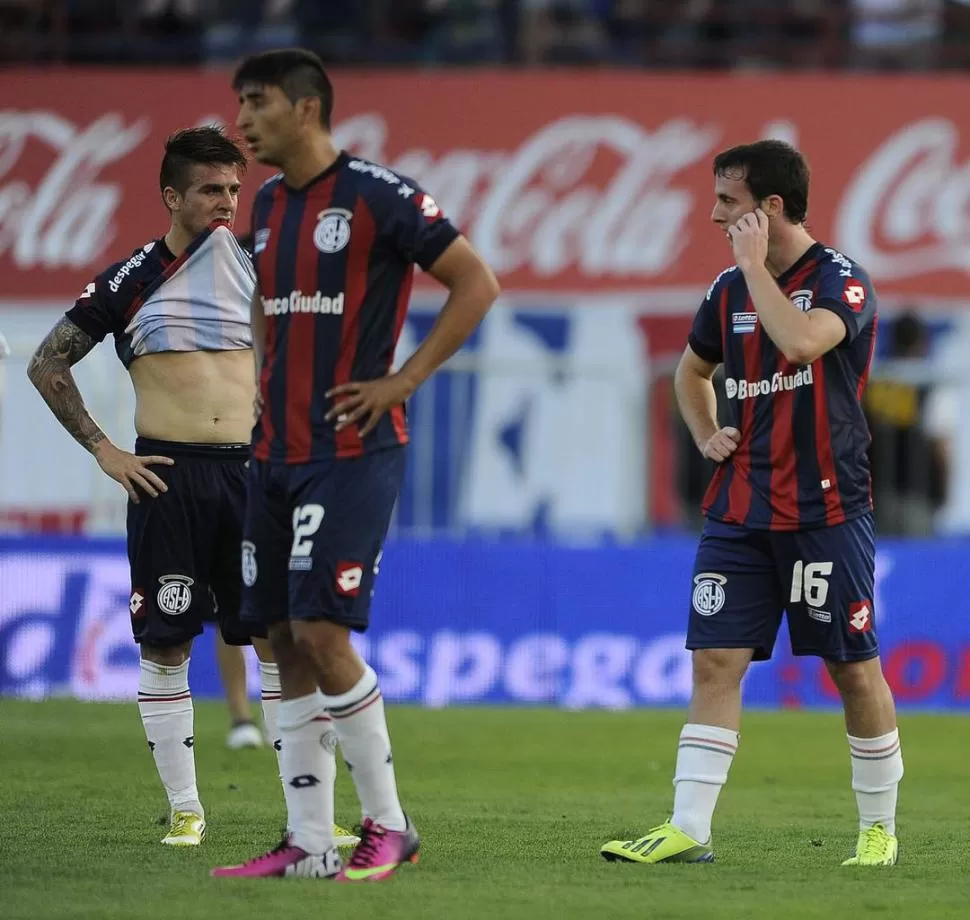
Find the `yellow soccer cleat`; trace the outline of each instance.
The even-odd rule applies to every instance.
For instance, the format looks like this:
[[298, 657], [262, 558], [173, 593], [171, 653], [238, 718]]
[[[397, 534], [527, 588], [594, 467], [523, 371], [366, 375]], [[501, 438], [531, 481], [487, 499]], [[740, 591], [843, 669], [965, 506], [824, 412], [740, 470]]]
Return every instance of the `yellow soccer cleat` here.
[[204, 818], [196, 813], [186, 811], [174, 812], [168, 835], [160, 841], [165, 845], [176, 846], [198, 846], [205, 837], [206, 827]]
[[601, 855], [609, 861], [624, 861], [643, 864], [653, 864], [666, 862], [701, 863], [709, 863], [714, 861], [714, 854], [710, 846], [697, 842], [668, 821], [661, 825], [650, 830], [642, 838], [626, 841], [616, 840], [606, 843], [600, 850]]
[[843, 862], [841, 866], [892, 866], [896, 864], [898, 856], [898, 842], [896, 836], [890, 834], [883, 824], [877, 824], [860, 831], [857, 843], [856, 854]]
[[360, 837], [337, 824], [334, 824], [333, 831], [334, 845], [339, 848], [348, 848], [355, 847], [360, 841]]

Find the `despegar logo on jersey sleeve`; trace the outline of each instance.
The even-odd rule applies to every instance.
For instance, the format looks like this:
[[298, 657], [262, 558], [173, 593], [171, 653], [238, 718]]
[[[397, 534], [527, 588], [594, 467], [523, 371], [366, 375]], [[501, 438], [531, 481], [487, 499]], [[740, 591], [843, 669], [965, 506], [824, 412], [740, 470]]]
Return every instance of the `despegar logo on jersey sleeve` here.
[[767, 396], [775, 393], [794, 390], [801, 387], [813, 385], [814, 381], [812, 367], [809, 365], [792, 374], [777, 373], [769, 378], [758, 380], [737, 380], [733, 378], [725, 378], [725, 386], [726, 396], [730, 399], [736, 399], [740, 401], [761, 396]]

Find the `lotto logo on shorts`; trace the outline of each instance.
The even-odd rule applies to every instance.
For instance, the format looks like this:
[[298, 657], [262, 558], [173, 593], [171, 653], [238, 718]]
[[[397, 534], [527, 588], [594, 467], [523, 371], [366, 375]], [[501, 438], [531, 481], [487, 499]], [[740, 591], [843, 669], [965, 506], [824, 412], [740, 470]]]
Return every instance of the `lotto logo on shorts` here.
[[336, 586], [338, 594], [345, 596], [354, 597], [359, 595], [363, 574], [363, 567], [360, 563], [352, 562], [338, 562], [336, 570]]
[[860, 602], [850, 603], [848, 613], [848, 628], [850, 633], [862, 633], [869, 632], [872, 627], [872, 605], [870, 601], [866, 600]]
[[693, 578], [695, 586], [692, 596], [693, 609], [702, 616], [713, 616], [722, 609], [726, 600], [726, 593], [723, 587], [727, 580], [724, 576], [714, 573], [700, 573]]
[[144, 594], [139, 590], [134, 590], [131, 595], [129, 605], [129, 609], [132, 619], [135, 619], [146, 616], [146, 612], [144, 608]]

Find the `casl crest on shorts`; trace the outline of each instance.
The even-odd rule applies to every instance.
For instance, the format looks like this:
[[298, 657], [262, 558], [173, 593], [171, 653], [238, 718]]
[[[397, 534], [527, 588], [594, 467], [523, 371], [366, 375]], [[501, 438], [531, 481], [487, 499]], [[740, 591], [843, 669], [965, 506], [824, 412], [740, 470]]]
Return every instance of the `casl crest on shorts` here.
[[343, 249], [349, 241], [351, 232], [350, 221], [353, 215], [349, 210], [337, 208], [328, 208], [318, 214], [318, 220], [313, 237], [314, 244], [319, 251], [326, 253], [336, 253]]
[[192, 578], [182, 575], [166, 575], [159, 578], [161, 586], [156, 596], [157, 605], [161, 612], [171, 616], [184, 614], [190, 607], [192, 599], [190, 587], [195, 582]]
[[242, 541], [241, 547], [242, 551], [241, 562], [241, 567], [243, 583], [248, 587], [252, 587], [257, 580], [258, 570], [256, 559], [256, 549], [253, 543], [249, 541]]
[[695, 611], [702, 616], [712, 616], [723, 608], [726, 598], [726, 594], [723, 586], [727, 580], [724, 576], [714, 573], [699, 573], [694, 578], [695, 587], [692, 594], [692, 604]]

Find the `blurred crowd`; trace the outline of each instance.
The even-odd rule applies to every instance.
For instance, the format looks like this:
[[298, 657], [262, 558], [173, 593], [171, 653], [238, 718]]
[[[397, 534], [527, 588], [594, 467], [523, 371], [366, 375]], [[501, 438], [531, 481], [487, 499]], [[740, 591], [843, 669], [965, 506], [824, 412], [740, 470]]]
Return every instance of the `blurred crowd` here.
[[475, 64], [643, 66], [653, 68], [840, 68], [878, 70], [970, 67], [970, 0], [570, 0], [0, 0], [0, 62], [40, 61], [76, 63], [195, 63], [224, 61], [261, 48], [293, 43], [313, 48], [331, 63], [376, 65]]

